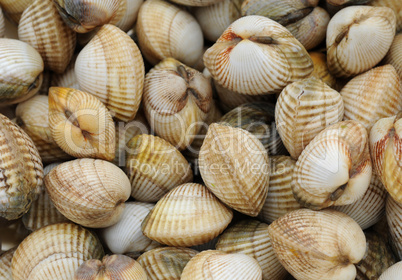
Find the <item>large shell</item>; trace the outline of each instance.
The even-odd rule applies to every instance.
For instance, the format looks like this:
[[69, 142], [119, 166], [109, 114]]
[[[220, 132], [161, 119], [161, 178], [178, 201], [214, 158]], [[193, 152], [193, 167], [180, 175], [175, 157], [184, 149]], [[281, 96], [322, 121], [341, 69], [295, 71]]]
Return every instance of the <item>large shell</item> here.
[[1, 153], [0, 162], [0, 216], [9, 220], [17, 219], [27, 212], [30, 206], [37, 188], [42, 184], [43, 174], [43, 166], [38, 152], [32, 141], [29, 137], [22, 129], [12, 122], [6, 117], [0, 114], [0, 149]]
[[147, 73], [145, 80], [143, 101], [145, 114], [150, 125], [157, 135], [166, 140], [180, 150], [185, 149], [192, 142], [199, 131], [203, 122], [205, 121], [211, 108], [212, 98], [212, 89], [209, 80], [199, 72], [187, 66], [172, 58], [166, 58]]
[[332, 210], [315, 211], [307, 209], [301, 209], [292, 212], [280, 218], [272, 223], [268, 229], [274, 250], [280, 261], [284, 266], [293, 276], [299, 280], [319, 280], [323, 279], [332, 280], [351, 280], [355, 279], [356, 271], [354, 264], [358, 263], [364, 256], [366, 251], [366, 240], [363, 232], [357, 223], [345, 214]]
[[252, 216], [257, 216], [261, 209], [268, 193], [269, 177], [269, 164], [268, 155], [262, 143], [252, 134], [242, 129], [219, 124], [210, 125], [199, 155], [199, 167], [201, 175], [206, 185], [219, 199], [230, 207], [242, 213]]
[[384, 59], [384, 63], [390, 64], [394, 67], [398, 74], [401, 79], [402, 79], [402, 33], [396, 35], [388, 53], [387, 54]]
[[337, 206], [350, 204], [361, 198], [367, 190], [372, 176], [372, 166], [370, 158], [367, 133], [366, 129], [360, 124], [355, 121], [343, 121], [328, 127], [316, 136], [303, 151], [298, 160], [293, 174], [292, 189], [295, 196], [299, 203], [313, 209], [320, 209], [334, 205]]
[[12, 275], [14, 280], [39, 279], [49, 279], [68, 280], [73, 279], [75, 272], [81, 264], [87, 260], [95, 258], [101, 258], [103, 255], [103, 248], [96, 236], [86, 229], [71, 223], [58, 223], [60, 224], [49, 225], [34, 232], [25, 239], [18, 247], [13, 257], [12, 264]]
[[333, 89], [336, 89], [337, 81], [335, 77], [331, 74], [328, 68], [326, 54], [318, 52], [309, 52], [309, 54], [313, 62], [314, 66], [314, 70], [311, 75], [316, 78], [320, 79]]
[[402, 261], [399, 262], [393, 265], [389, 268], [380, 276], [379, 280], [399, 280], [402, 273]]
[[220, 237], [216, 245], [216, 249], [228, 253], [239, 253], [247, 255], [256, 259], [258, 262], [262, 270], [262, 275], [264, 280], [277, 280], [284, 279], [288, 273], [281, 264], [275, 254], [273, 250], [270, 237], [268, 233], [268, 225], [254, 220], [244, 220], [227, 229]]
[[331, 72], [337, 77], [350, 77], [364, 72], [372, 68], [382, 60], [388, 51], [395, 35], [395, 13], [389, 8], [361, 6], [354, 6], [341, 9], [331, 20], [328, 26], [326, 43], [327, 47], [327, 54], [328, 66]]
[[305, 148], [315, 136], [325, 128], [342, 120], [344, 113], [344, 107], [341, 95], [339, 93], [328, 86], [322, 81], [314, 77], [311, 77], [306, 79], [295, 82], [287, 86], [281, 93], [276, 104], [275, 115], [276, 126], [284, 144], [293, 159], [297, 159]]
[[5, 280], [8, 279], [12, 279], [12, 275], [11, 264], [14, 252], [15, 252], [16, 248], [14, 248], [4, 252], [0, 253], [0, 278]]
[[49, 91], [49, 124], [53, 139], [65, 152], [72, 156], [81, 158], [86, 157], [91, 157], [109, 160], [113, 160], [115, 156], [115, 127], [111, 115], [104, 105], [95, 97], [85, 92], [73, 89], [53, 87]]
[[45, 178], [45, 184], [47, 191], [55, 206], [64, 216], [73, 221], [84, 226], [97, 228], [110, 226], [118, 222], [121, 216], [125, 206], [124, 202], [129, 198], [131, 189], [129, 180], [122, 170], [113, 164], [102, 160], [86, 159], [78, 159], [56, 166]]
[[19, 21], [24, 10], [29, 7], [29, 5], [35, 0], [0, 0], [0, 4], [3, 10], [3, 11], [7, 16], [9, 18], [13, 21], [18, 24]]
[[0, 38], [0, 101], [1, 105], [7, 105], [21, 102], [33, 96], [40, 88], [42, 84], [44, 66], [42, 58], [38, 52], [31, 46], [24, 42], [12, 39]]
[[396, 17], [396, 31], [398, 32], [402, 31], [402, 2], [398, 0], [372, 0], [369, 4], [370, 6], [379, 7], [388, 7], [392, 9], [395, 13]]
[[392, 239], [393, 246], [399, 259], [402, 259], [402, 204], [397, 202], [390, 196], [388, 196], [386, 206], [386, 210], [387, 222], [389, 227], [389, 231]]
[[224, 205], [205, 187], [201, 185], [192, 183], [188, 183], [175, 188], [169, 192], [161, 199], [151, 211], [143, 222], [142, 229], [144, 235], [160, 243], [172, 246], [180, 246], [187, 247], [202, 244], [211, 240], [220, 234], [227, 226], [230, 222], [233, 216], [233, 212]]
[[122, 3], [126, 2], [125, 3], [126, 6], [125, 9], [126, 10], [124, 15], [120, 20], [120, 21], [115, 24], [118, 27], [122, 30], [126, 32], [130, 30], [133, 26], [137, 19], [137, 17], [140, 7], [143, 3], [145, 1], [141, 0], [123, 0]]
[[129, 121], [133, 119], [138, 110], [142, 96], [144, 77], [144, 63], [140, 52], [134, 41], [125, 33], [118, 28], [112, 25], [105, 25], [98, 31], [94, 37], [88, 44], [79, 54], [76, 61], [75, 68], [76, 75], [79, 85], [82, 90], [95, 96], [106, 105], [107, 108], [115, 113], [114, 117], [124, 121]]
[[161, 60], [168, 57], [172, 57], [191, 67], [196, 63], [203, 53], [203, 37], [201, 28], [195, 18], [188, 12], [168, 2], [159, 0], [153, 0], [151, 1], [145, 1], [141, 7], [138, 16], [136, 27], [136, 31], [138, 38], [141, 51], [144, 56], [150, 63], [155, 65]]
[[18, 28], [18, 33], [20, 40], [29, 44], [35, 48], [41, 55], [43, 59], [45, 68], [60, 74], [64, 72], [70, 61], [74, 52], [76, 41], [76, 34], [63, 21], [57, 10], [55, 5], [52, 0], [36, 0], [23, 12]]

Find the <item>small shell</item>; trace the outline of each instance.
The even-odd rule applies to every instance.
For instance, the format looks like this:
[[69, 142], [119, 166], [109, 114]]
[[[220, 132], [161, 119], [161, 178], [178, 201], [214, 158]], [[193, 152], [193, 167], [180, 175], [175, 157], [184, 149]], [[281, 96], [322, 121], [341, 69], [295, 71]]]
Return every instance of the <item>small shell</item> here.
[[328, 127], [316, 136], [303, 151], [298, 160], [293, 174], [292, 189], [296, 199], [301, 205], [317, 210], [334, 205], [337, 206], [350, 204], [361, 198], [367, 190], [372, 176], [372, 168], [369, 151], [367, 133], [365, 128], [360, 124], [355, 121], [343, 121]]
[[325, 83], [329, 86], [334, 89], [336, 89], [337, 81], [336, 79], [330, 72], [327, 65], [327, 59], [326, 54], [318, 52], [309, 52], [309, 54], [313, 62], [314, 66], [314, 70], [311, 76], [315, 77], [322, 80]]
[[22, 14], [25, 9], [29, 7], [29, 5], [35, 0], [0, 0], [0, 4], [3, 11], [9, 19], [11, 19], [14, 23], [18, 24], [20, 20]]
[[148, 280], [179, 280], [183, 270], [186, 265], [191, 258], [198, 254], [198, 251], [193, 250], [189, 248], [164, 247], [151, 250], [141, 255], [137, 260], [144, 269], [148, 277]]
[[356, 275], [356, 269], [354, 265], [360, 261], [364, 257], [366, 250], [366, 242], [364, 233], [356, 222], [345, 214], [332, 210], [315, 211], [307, 209], [301, 209], [292, 212], [280, 218], [272, 223], [268, 228], [274, 250], [283, 266], [298, 280], [320, 280], [324, 279], [331, 280], [354, 280]]
[[213, 46], [206, 51], [204, 55], [204, 63], [213, 77], [220, 85], [229, 90], [244, 94], [253, 95], [258, 95], [279, 92], [288, 84], [294, 81], [308, 77], [313, 70], [313, 63], [304, 47], [296, 40], [286, 28], [270, 19], [260, 16], [247, 16], [239, 19], [232, 23], [225, 31]]
[[384, 272], [379, 279], [380, 280], [399, 280], [402, 273], [402, 261], [399, 262], [393, 265]]
[[15, 252], [16, 248], [14, 248], [2, 253], [0, 253], [0, 278], [5, 280], [8, 279], [12, 279], [12, 275], [11, 264], [14, 252]]
[[369, 4], [370, 6], [379, 7], [388, 7], [392, 9], [395, 13], [396, 17], [396, 32], [398, 32], [402, 31], [402, 2], [398, 0], [371, 0]]
[[73, 89], [65, 88], [52, 87], [49, 92], [49, 124], [53, 139], [65, 152], [75, 157], [83, 158], [84, 157], [91, 157], [109, 160], [113, 160], [115, 156], [115, 127], [111, 116], [105, 106], [95, 97], [85, 92]]
[[293, 159], [297, 159], [304, 149], [317, 134], [327, 127], [342, 120], [344, 113], [344, 107], [341, 95], [316, 77], [311, 77], [306, 79], [295, 82], [287, 86], [281, 93], [276, 104], [275, 111], [275, 118], [277, 130], [283, 142]]
[[232, 219], [233, 215], [232, 211], [224, 205], [205, 187], [199, 184], [189, 183], [177, 187], [166, 194], [156, 205], [147, 216], [142, 225], [142, 230], [144, 235], [160, 243], [172, 246], [178, 246], [187, 247], [202, 244], [211, 240], [217, 236], [225, 229]]
[[384, 59], [384, 63], [389, 64], [390, 64], [394, 67], [398, 74], [401, 80], [402, 78], [402, 33], [396, 35], [388, 53], [387, 54]]
[[393, 245], [396, 251], [397, 256], [401, 259], [402, 259], [402, 204], [397, 202], [390, 196], [388, 196], [386, 206], [386, 212], [387, 220], [392, 241]]
[[388, 51], [395, 35], [395, 13], [389, 8], [361, 6], [354, 6], [341, 9], [331, 20], [328, 26], [326, 43], [327, 47], [327, 54], [328, 66], [332, 74], [338, 77], [350, 77], [364, 72], [372, 68], [382, 60]]
[[75, 222], [84, 226], [97, 228], [108, 227], [118, 222], [123, 212], [125, 206], [124, 202], [129, 198], [131, 189], [129, 180], [122, 170], [113, 164], [103, 160], [85, 159], [78, 159], [72, 161], [66, 162], [54, 168], [50, 172], [45, 178], [45, 185], [48, 193], [52, 201], [58, 210], [67, 218]]
[[189, 261], [183, 271], [181, 276], [181, 280], [258, 280], [262, 280], [262, 271], [257, 261], [253, 258], [244, 254], [229, 254], [215, 250], [207, 250], [209, 251], [204, 251], [198, 254]]
[[126, 2], [125, 5], [126, 5], [125, 9], [126, 11], [123, 17], [115, 25], [125, 32], [129, 31], [134, 25], [135, 21], [136, 23], [138, 13], [141, 5], [143, 4], [144, 0], [123, 0], [122, 3]]
[[98, 31], [94, 37], [79, 54], [76, 61], [75, 68], [76, 75], [79, 85], [82, 90], [95, 96], [104, 103], [107, 108], [115, 113], [114, 117], [127, 122], [134, 119], [135, 115], [138, 110], [142, 96], [144, 77], [144, 63], [140, 52], [134, 41], [125, 33], [118, 28], [112, 25], [105, 25]]
[[207, 186], [219, 199], [230, 207], [240, 212], [250, 216], [257, 216], [261, 209], [268, 193], [269, 177], [269, 164], [268, 155], [262, 143], [252, 134], [242, 129], [219, 124], [210, 125], [199, 155], [199, 167], [202, 178]]
[[75, 272], [82, 263], [89, 259], [100, 258], [103, 256], [103, 249], [101, 244], [97, 238], [90, 231], [72, 223], [58, 223], [60, 224], [49, 225], [34, 232], [25, 239], [18, 247], [13, 257], [12, 264], [12, 275], [14, 280], [39, 279], [49, 279], [68, 280], [73, 279]]
[[123, 255], [112, 255], [110, 256], [105, 256], [102, 261], [95, 259], [88, 260], [83, 263], [78, 269], [75, 274], [74, 280], [124, 280], [128, 279], [133, 280], [147, 280], [147, 276], [144, 270], [140, 265], [140, 264], [131, 258]]

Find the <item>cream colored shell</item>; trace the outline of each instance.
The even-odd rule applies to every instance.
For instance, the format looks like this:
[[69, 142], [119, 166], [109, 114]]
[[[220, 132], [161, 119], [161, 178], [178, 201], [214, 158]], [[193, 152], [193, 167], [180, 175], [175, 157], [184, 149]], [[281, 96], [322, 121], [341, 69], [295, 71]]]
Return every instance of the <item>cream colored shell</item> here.
[[373, 0], [369, 2], [370, 7], [371, 6], [378, 7], [387, 7], [391, 8], [394, 12], [396, 16], [396, 31], [398, 32], [402, 31], [402, 2], [398, 0]]
[[400, 261], [387, 269], [380, 277], [379, 280], [399, 280], [402, 272], [402, 261]]

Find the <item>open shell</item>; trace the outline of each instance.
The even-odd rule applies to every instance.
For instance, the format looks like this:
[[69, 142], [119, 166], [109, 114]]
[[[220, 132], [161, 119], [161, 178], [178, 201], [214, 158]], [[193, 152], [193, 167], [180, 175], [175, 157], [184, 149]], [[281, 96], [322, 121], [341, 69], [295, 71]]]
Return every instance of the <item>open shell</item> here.
[[390, 196], [388, 196], [386, 206], [387, 222], [388, 224], [393, 246], [395, 248], [396, 254], [400, 259], [402, 259], [402, 204], [397, 202]]

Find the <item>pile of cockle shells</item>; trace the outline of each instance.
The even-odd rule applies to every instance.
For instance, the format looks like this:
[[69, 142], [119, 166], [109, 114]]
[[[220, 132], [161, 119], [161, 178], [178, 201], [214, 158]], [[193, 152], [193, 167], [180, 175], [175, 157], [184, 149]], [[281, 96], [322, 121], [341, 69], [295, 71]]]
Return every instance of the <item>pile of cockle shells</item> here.
[[80, 279], [189, 280], [331, 280], [402, 279], [402, 32], [402, 0], [56, 0], [0, 0], [0, 279], [29, 280]]

